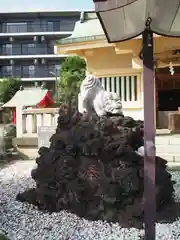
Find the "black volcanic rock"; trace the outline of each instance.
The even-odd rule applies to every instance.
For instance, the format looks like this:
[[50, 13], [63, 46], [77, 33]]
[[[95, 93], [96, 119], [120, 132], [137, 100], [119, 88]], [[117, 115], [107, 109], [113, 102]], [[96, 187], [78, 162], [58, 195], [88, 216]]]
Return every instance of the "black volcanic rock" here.
[[[68, 210], [86, 218], [94, 220], [98, 219], [112, 221], [132, 220], [143, 216], [143, 194], [144, 190], [143, 181], [143, 158], [135, 152], [143, 143], [143, 122], [135, 120], [129, 117], [119, 116], [110, 116], [99, 119], [96, 115], [92, 116], [85, 115], [83, 116], [74, 109], [63, 105], [60, 109], [56, 133], [50, 138], [51, 144], [49, 148], [43, 147], [39, 149], [39, 153], [40, 157], [36, 158], [37, 168], [32, 170], [31, 174], [36, 183], [36, 188], [28, 194], [26, 192], [18, 195], [17, 199], [24, 202], [26, 198], [37, 198], [28, 200], [31, 203], [37, 205], [40, 209], [52, 212], [64, 209]], [[174, 190], [171, 176], [166, 170], [167, 161], [156, 156], [156, 168], [157, 210], [161, 209], [168, 204], [172, 203]]]

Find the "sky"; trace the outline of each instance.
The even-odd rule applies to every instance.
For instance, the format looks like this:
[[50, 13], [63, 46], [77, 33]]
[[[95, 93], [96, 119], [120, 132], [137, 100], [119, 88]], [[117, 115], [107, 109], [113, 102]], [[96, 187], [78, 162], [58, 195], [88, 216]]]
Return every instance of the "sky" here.
[[46, 10], [55, 10], [59, 11], [64, 10], [92, 10], [94, 9], [94, 5], [93, 0], [0, 0], [1, 4], [0, 5], [0, 12], [18, 12], [35, 11], [42, 10], [40, 11]]

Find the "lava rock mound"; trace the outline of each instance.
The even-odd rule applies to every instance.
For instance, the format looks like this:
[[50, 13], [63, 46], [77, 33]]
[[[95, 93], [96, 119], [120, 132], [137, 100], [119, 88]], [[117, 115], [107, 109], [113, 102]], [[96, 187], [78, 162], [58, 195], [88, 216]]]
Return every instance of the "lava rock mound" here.
[[[43, 147], [39, 149], [39, 156], [36, 160], [37, 168], [32, 170], [31, 174], [36, 183], [36, 188], [21, 194], [18, 194], [17, 199], [21, 201], [27, 201], [38, 206], [42, 210], [47, 210], [51, 212], [58, 211], [65, 209], [91, 220], [102, 220], [122, 222], [126, 219], [128, 220], [138, 219], [143, 216], [143, 205], [144, 199], [143, 178], [143, 158], [136, 151], [139, 147], [143, 145], [143, 122], [135, 120], [129, 117], [119, 116], [110, 116], [102, 118], [95, 116], [82, 115], [72, 108], [63, 105], [60, 109], [56, 132], [50, 139], [51, 144], [49, 148]], [[174, 191], [172, 177], [166, 170], [167, 161], [156, 156], [156, 194], [157, 210], [161, 209], [165, 205], [173, 202], [173, 195]]]

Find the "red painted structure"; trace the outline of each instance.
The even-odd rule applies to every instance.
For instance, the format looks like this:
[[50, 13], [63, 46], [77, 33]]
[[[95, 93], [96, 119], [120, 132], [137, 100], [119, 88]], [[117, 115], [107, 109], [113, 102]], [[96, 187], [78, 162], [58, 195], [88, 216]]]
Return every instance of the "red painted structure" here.
[[[51, 107], [55, 104], [54, 103], [51, 97], [50, 92], [49, 90], [48, 90], [41, 100], [33, 106], [31, 104], [30, 106], [34, 108], [44, 108]], [[16, 124], [16, 111], [15, 107], [16, 106], [12, 107], [13, 116], [12, 123], [15, 124]], [[29, 107], [27, 104], [25, 107]], [[32, 94], [32, 99], [33, 97], [33, 92]]]

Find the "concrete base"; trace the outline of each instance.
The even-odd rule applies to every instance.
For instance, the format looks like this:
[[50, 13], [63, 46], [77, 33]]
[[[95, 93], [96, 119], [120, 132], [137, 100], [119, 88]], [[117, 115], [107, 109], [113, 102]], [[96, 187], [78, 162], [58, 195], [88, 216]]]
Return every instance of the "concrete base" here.
[[38, 156], [38, 139], [36, 138], [27, 137], [25, 138], [17, 138], [13, 139], [13, 145], [16, 149], [19, 154], [20, 158], [25, 160], [28, 159], [36, 159]]
[[38, 145], [38, 138], [36, 137], [26, 137], [22, 138], [14, 138], [13, 141], [13, 146], [18, 146], [25, 147], [36, 148]]
[[17, 151], [21, 159], [25, 160], [29, 159], [34, 160], [39, 156], [38, 153], [38, 148], [27, 148], [17, 147]]
[[172, 162], [168, 161], [167, 165], [169, 168], [173, 168], [180, 167], [180, 162]]
[[127, 109], [123, 109], [123, 112], [124, 116], [128, 116], [131, 117], [136, 120], [143, 120], [144, 118], [144, 117], [143, 113], [144, 115], [143, 108], [138, 108], [140, 109], [129, 109], [131, 110]]
[[161, 157], [167, 160], [168, 161], [168, 165], [173, 166], [180, 166], [180, 134], [168, 134], [166, 135], [160, 135], [156, 136], [156, 155]]
[[[161, 157], [167, 160], [169, 164], [167, 165], [180, 165], [180, 134], [173, 134], [175, 135], [169, 134], [164, 134], [156, 136], [156, 155]], [[16, 148], [19, 154], [22, 159], [34, 159], [39, 156], [38, 155], [38, 139], [36, 138], [24, 138], [20, 139], [13, 139], [13, 144]]]

